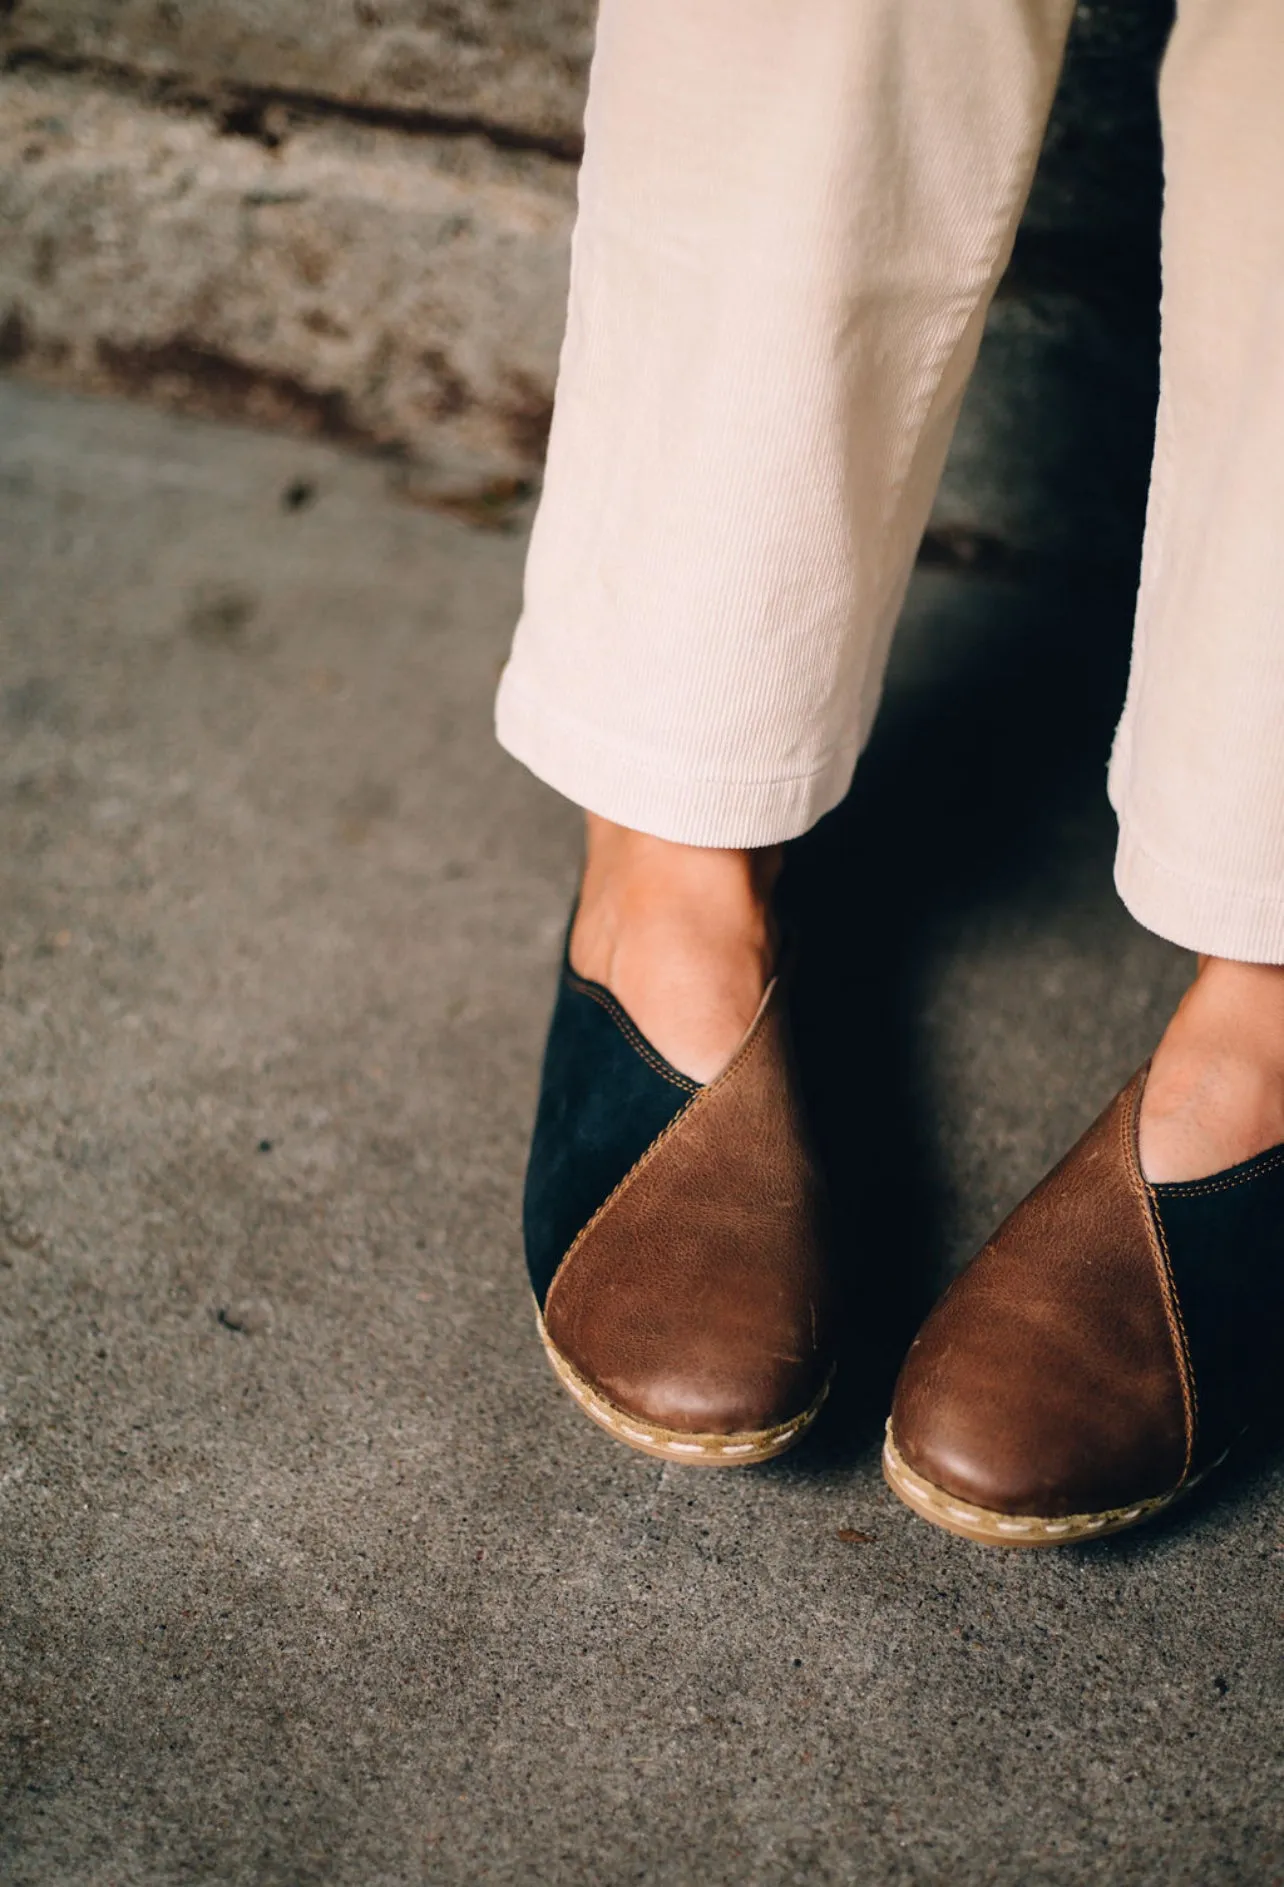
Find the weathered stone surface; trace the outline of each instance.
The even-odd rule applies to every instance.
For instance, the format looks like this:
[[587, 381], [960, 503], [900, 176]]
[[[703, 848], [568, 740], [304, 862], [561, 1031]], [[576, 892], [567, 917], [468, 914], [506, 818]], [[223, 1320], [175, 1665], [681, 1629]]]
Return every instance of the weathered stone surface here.
[[1040, 162], [1011, 265], [997, 295], [932, 518], [936, 545], [983, 561], [992, 551], [1043, 554], [1099, 562], [1126, 560], [1135, 554], [1142, 518], [1157, 388], [1158, 235], [1161, 191], [1156, 75], [1173, 12], [1172, 0], [1111, 0], [1079, 7]]
[[317, 125], [301, 128], [273, 152], [251, 138], [220, 135], [209, 122], [68, 81], [11, 76], [0, 89], [0, 354], [29, 373], [82, 387], [143, 392], [175, 407], [229, 413], [401, 451], [440, 469], [443, 479], [530, 477], [540, 466], [562, 320], [574, 174], [568, 166], [538, 154], [498, 151], [481, 138], [406, 138], [368, 127]]
[[[575, 148], [594, 9], [584, 0], [460, 0], [459, 5], [245, 0], [156, 9], [137, 0], [88, 7], [65, 0], [20, 0], [0, 29], [0, 46], [19, 67], [0, 83], [0, 198], [9, 233], [0, 262], [0, 352], [27, 371], [82, 386], [135, 390], [173, 405], [282, 423], [391, 447], [413, 460], [424, 492], [502, 490], [538, 471], [562, 324], [574, 167], [551, 153]], [[1135, 547], [1153, 407], [1159, 180], [1154, 80], [1172, 0], [1080, 6], [1039, 172], [1010, 271], [1000, 291], [932, 522], [938, 545], [1117, 558]], [[32, 58], [92, 69], [89, 78], [43, 74]], [[445, 136], [440, 124], [485, 121], [491, 136]]]
[[983, 563], [1009, 554], [1046, 555], [1086, 562], [1115, 563], [1133, 557], [1139, 540], [1151, 452], [1156, 386], [1154, 345], [1150, 327], [1122, 328], [1092, 302], [1062, 291], [1000, 296], [991, 310], [981, 351], [934, 506], [928, 552]]
[[1158, 170], [1155, 150], [1157, 111], [1155, 78], [1173, 17], [1173, 0], [1094, 0], [1077, 8], [1063, 72], [1024, 225], [1027, 231], [1067, 230], [1107, 238], [1152, 225], [1158, 210]]
[[286, 92], [401, 113], [483, 120], [516, 133], [570, 147], [578, 141], [595, 8], [592, 0], [180, 0], [18, 0], [0, 26], [0, 58], [39, 55], [65, 63], [97, 63], [216, 98], [224, 92]]

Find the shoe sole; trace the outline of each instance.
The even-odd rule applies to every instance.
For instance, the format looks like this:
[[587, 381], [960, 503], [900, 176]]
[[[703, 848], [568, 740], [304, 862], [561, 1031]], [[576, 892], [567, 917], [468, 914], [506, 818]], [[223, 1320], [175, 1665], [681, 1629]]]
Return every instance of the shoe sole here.
[[576, 1370], [551, 1341], [538, 1307], [535, 1315], [542, 1343], [556, 1376], [584, 1413], [606, 1432], [633, 1449], [657, 1458], [698, 1467], [727, 1468], [752, 1465], [779, 1456], [794, 1446], [812, 1425], [829, 1392], [833, 1371], [810, 1406], [801, 1414], [775, 1427], [725, 1434], [673, 1431], [619, 1409]]
[[883, 1452], [883, 1475], [890, 1489], [922, 1519], [951, 1533], [990, 1546], [1024, 1548], [1055, 1547], [1100, 1538], [1144, 1523], [1189, 1493], [1225, 1459], [1225, 1453], [1202, 1472], [1172, 1492], [1119, 1508], [1092, 1513], [1050, 1517], [1006, 1514], [965, 1502], [922, 1477], [906, 1464], [895, 1445], [889, 1421]]

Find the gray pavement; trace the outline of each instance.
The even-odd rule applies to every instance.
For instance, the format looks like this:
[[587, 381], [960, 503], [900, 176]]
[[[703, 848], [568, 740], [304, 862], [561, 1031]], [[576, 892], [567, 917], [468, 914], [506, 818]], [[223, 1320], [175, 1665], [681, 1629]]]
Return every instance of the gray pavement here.
[[794, 868], [805, 1061], [835, 1177], [850, 1301], [846, 1388], [810, 1445], [769, 1468], [711, 1477], [634, 1457], [587, 1425], [545, 1370], [523, 1281], [515, 1214], [546, 1006], [576, 861], [575, 815], [493, 748], [489, 700], [516, 606], [523, 543], [408, 506], [380, 467], [313, 446], [0, 385], [0, 854], [4, 865], [0, 1463], [2, 1878], [9, 1883], [919, 1883], [1264, 1883], [1284, 1880], [1280, 1639], [1284, 1566], [1280, 1451], [1262, 1446], [1189, 1509], [1147, 1532], [1057, 1555], [996, 1555], [929, 1530], [888, 1497], [877, 1472], [877, 1425], [893, 1358], [922, 1302], [1146, 1052], [1189, 968], [1179, 953], [1136, 929], [1113, 897], [1101, 773], [1126, 652], [1126, 586], [1109, 572], [1011, 581], [919, 573], [879, 734], [849, 805], [801, 848]]

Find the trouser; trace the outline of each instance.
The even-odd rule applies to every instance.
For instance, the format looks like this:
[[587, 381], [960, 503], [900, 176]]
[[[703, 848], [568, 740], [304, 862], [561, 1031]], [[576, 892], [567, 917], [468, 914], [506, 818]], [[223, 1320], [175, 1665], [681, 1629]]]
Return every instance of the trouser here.
[[[975, 355], [989, 300], [1010, 251], [1054, 90], [1074, 0], [603, 0], [590, 92], [569, 307], [544, 492], [530, 548], [524, 609], [496, 707], [500, 741], [554, 788], [608, 819], [676, 841], [727, 848], [764, 845], [800, 834], [843, 796], [878, 703], [887, 649]], [[1130, 681], [1108, 777], [1120, 829], [1115, 881], [1129, 910], [1152, 931], [1197, 951], [1252, 961], [1284, 962], [1284, 0], [1182, 0], [1159, 82], [1165, 153], [1161, 392]]]

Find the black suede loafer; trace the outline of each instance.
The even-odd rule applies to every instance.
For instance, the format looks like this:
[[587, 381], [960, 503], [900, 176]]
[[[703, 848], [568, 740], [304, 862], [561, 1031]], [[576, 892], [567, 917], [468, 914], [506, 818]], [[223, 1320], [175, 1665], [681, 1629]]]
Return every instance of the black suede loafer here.
[[695, 1465], [741, 1465], [770, 1458], [795, 1443], [815, 1417], [828, 1389], [830, 1296], [820, 1184], [797, 1106], [780, 985], [773, 981], [744, 1040], [718, 1078], [704, 1085], [675, 1070], [646, 1040], [608, 989], [579, 977], [565, 961], [550, 1030], [525, 1188], [524, 1227], [528, 1265], [546, 1351], [559, 1378], [587, 1415], [619, 1439], [649, 1454]]

